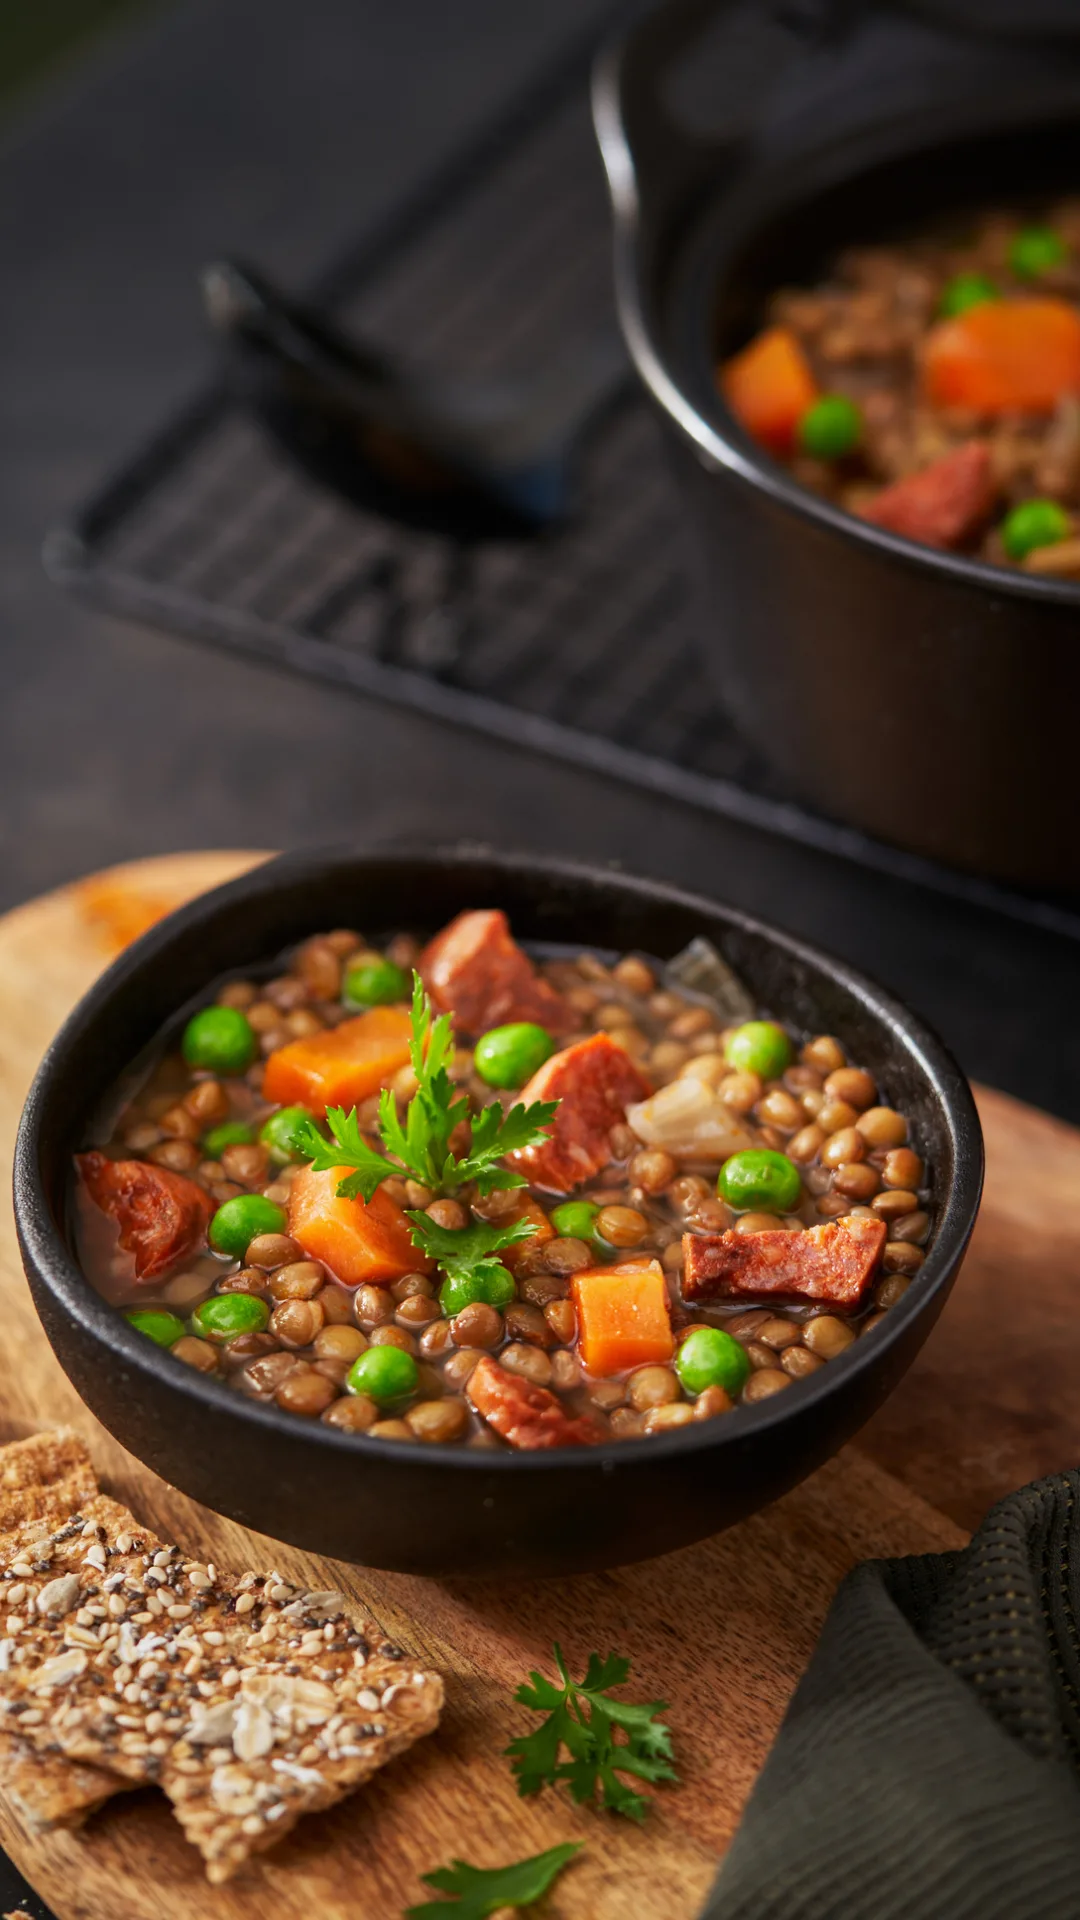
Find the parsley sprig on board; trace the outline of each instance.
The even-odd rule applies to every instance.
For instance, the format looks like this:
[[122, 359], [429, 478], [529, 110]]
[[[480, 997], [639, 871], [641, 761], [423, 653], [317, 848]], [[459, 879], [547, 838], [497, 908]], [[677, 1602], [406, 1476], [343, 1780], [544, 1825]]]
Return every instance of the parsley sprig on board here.
[[[468, 1097], [456, 1093], [447, 1068], [455, 1050], [450, 1016], [435, 1018], [418, 973], [414, 978], [411, 1023], [410, 1060], [418, 1085], [401, 1120], [393, 1093], [384, 1088], [379, 1100], [379, 1131], [384, 1152], [372, 1145], [361, 1130], [356, 1109], [327, 1108], [328, 1139], [310, 1118], [296, 1127], [296, 1147], [316, 1171], [352, 1168], [336, 1188], [338, 1196], [370, 1200], [383, 1179], [405, 1173], [438, 1192], [450, 1193], [471, 1182], [481, 1196], [526, 1186], [524, 1176], [500, 1163], [508, 1153], [543, 1142], [558, 1102], [514, 1106], [508, 1113], [495, 1101], [472, 1117], [469, 1150], [458, 1156], [449, 1145], [456, 1126], [470, 1117]], [[483, 1222], [459, 1229], [439, 1228], [423, 1211], [409, 1212], [414, 1243], [437, 1261], [452, 1278], [483, 1277], [498, 1268], [496, 1253], [531, 1236], [537, 1229], [527, 1219], [499, 1225]]]
[[622, 1656], [591, 1653], [583, 1680], [575, 1682], [570, 1676], [558, 1642], [553, 1648], [561, 1685], [534, 1670], [514, 1696], [522, 1704], [547, 1716], [534, 1733], [514, 1740], [507, 1749], [522, 1797], [535, 1794], [544, 1786], [565, 1780], [576, 1803], [598, 1799], [603, 1808], [641, 1823], [651, 1802], [618, 1777], [627, 1774], [649, 1782], [676, 1781], [670, 1730], [657, 1718], [667, 1707], [663, 1701], [631, 1704], [611, 1699], [610, 1689], [623, 1685], [630, 1674], [630, 1661]]
[[424, 1884], [453, 1897], [424, 1903], [406, 1910], [405, 1920], [483, 1920], [502, 1908], [518, 1909], [530, 1906], [543, 1897], [559, 1874], [580, 1850], [580, 1843], [563, 1843], [541, 1854], [495, 1869], [478, 1869], [456, 1858], [449, 1866], [421, 1876]]

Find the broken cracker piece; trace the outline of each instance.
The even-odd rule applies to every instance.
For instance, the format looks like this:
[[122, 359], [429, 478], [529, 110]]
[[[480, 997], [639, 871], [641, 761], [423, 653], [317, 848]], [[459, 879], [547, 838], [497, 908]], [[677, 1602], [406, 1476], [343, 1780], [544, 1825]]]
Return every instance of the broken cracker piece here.
[[348, 1649], [329, 1648], [318, 1664], [319, 1679], [285, 1673], [282, 1663], [243, 1669], [238, 1686], [211, 1698], [206, 1707], [209, 1730], [195, 1720], [167, 1763], [162, 1780], [185, 1834], [201, 1851], [212, 1883], [228, 1880], [251, 1854], [273, 1845], [305, 1813], [329, 1806], [364, 1784], [376, 1771], [437, 1724], [444, 1690], [438, 1677], [416, 1670], [400, 1651], [360, 1658]]
[[[82, 1503], [98, 1495], [94, 1469], [82, 1440], [67, 1430], [36, 1434], [0, 1449], [0, 1624], [10, 1608], [3, 1606], [4, 1587], [18, 1584], [7, 1572], [9, 1561], [32, 1549], [34, 1544], [67, 1518]], [[98, 1768], [70, 1761], [58, 1752], [37, 1753], [29, 1743], [11, 1734], [0, 1734], [0, 1787], [26, 1825], [37, 1832], [81, 1824], [91, 1811], [128, 1783]]]
[[80, 1826], [96, 1808], [117, 1793], [129, 1790], [129, 1783], [97, 1767], [71, 1761], [60, 1753], [38, 1752], [27, 1743], [10, 1736], [0, 1737], [0, 1789], [27, 1826], [36, 1833]]
[[91, 1460], [83, 1441], [73, 1432], [61, 1429], [34, 1435], [0, 1448], [0, 1535], [34, 1518], [55, 1520], [96, 1496], [99, 1490]]
[[341, 1594], [294, 1590], [277, 1575], [226, 1577], [164, 1545], [118, 1504], [100, 1495], [47, 1537], [34, 1536], [31, 1559], [11, 1562], [22, 1574], [19, 1615], [7, 1619], [7, 1639], [0, 1642], [0, 1728], [42, 1754], [52, 1749], [138, 1784], [156, 1782], [168, 1793], [184, 1831], [203, 1854], [210, 1880], [224, 1882], [254, 1853], [272, 1845], [305, 1812], [333, 1804], [437, 1723], [442, 1700], [441, 1679], [419, 1669], [371, 1624], [361, 1633], [346, 1616]]

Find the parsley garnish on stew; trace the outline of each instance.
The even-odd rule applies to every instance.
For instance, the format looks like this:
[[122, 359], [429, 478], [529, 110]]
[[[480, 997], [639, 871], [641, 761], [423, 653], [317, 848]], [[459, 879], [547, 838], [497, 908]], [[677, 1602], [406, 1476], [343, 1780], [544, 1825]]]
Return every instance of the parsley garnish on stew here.
[[449, 1015], [434, 1020], [419, 975], [415, 975], [412, 1008], [411, 1064], [418, 1083], [401, 1124], [393, 1093], [385, 1088], [380, 1096], [379, 1131], [386, 1154], [372, 1147], [360, 1130], [356, 1109], [328, 1108], [326, 1116], [331, 1136], [328, 1141], [310, 1118], [296, 1127], [295, 1145], [319, 1172], [346, 1164], [356, 1170], [338, 1185], [338, 1195], [370, 1200], [381, 1180], [404, 1172], [437, 1191], [450, 1192], [470, 1181], [481, 1195], [526, 1185], [525, 1177], [498, 1163], [507, 1153], [541, 1143], [558, 1102], [538, 1102], [527, 1108], [518, 1104], [508, 1114], [494, 1101], [472, 1119], [469, 1152], [459, 1157], [450, 1150], [450, 1138], [458, 1124], [469, 1119], [468, 1097], [455, 1094], [446, 1066], [455, 1051]]
[[[648, 1811], [649, 1800], [618, 1777], [625, 1773], [650, 1782], [676, 1780], [670, 1731], [657, 1717], [667, 1708], [664, 1701], [630, 1704], [610, 1699], [609, 1689], [623, 1685], [630, 1674], [630, 1660], [615, 1654], [591, 1654], [582, 1682], [572, 1680], [557, 1642], [553, 1649], [561, 1685], [534, 1671], [514, 1696], [521, 1704], [548, 1716], [532, 1734], [514, 1740], [507, 1749], [522, 1797], [534, 1794], [546, 1785], [566, 1781], [576, 1803], [598, 1798], [603, 1808], [641, 1822]], [[570, 1758], [561, 1759], [564, 1748]]]
[[423, 1883], [454, 1898], [427, 1902], [406, 1910], [405, 1920], [483, 1920], [501, 1908], [519, 1909], [530, 1906], [543, 1897], [558, 1875], [580, 1850], [580, 1843], [563, 1843], [545, 1852], [500, 1868], [485, 1870], [456, 1859], [449, 1866], [422, 1876]]
[[[469, 1150], [460, 1157], [451, 1150], [450, 1139], [460, 1122], [469, 1120], [469, 1101], [465, 1094], [456, 1094], [446, 1067], [454, 1052], [452, 1022], [446, 1014], [434, 1020], [419, 974], [414, 976], [410, 1057], [418, 1085], [401, 1122], [393, 1093], [385, 1088], [380, 1096], [379, 1131], [385, 1152], [381, 1152], [362, 1135], [356, 1109], [327, 1108], [328, 1140], [310, 1118], [296, 1127], [295, 1145], [317, 1171], [353, 1168], [337, 1185], [337, 1195], [369, 1202], [382, 1180], [405, 1173], [438, 1192], [449, 1193], [471, 1182], [480, 1196], [527, 1185], [523, 1176], [500, 1163], [507, 1153], [541, 1143], [558, 1102], [517, 1105], [508, 1113], [495, 1101], [472, 1117]], [[410, 1212], [413, 1241], [455, 1279], [495, 1270], [494, 1254], [536, 1233], [535, 1225], [524, 1219], [501, 1225], [480, 1223], [460, 1229], [440, 1228], [423, 1212]]]
[[408, 1216], [412, 1224], [413, 1243], [433, 1259], [451, 1280], [483, 1279], [501, 1272], [501, 1263], [494, 1257], [498, 1252], [531, 1236], [537, 1231], [535, 1225], [528, 1219], [512, 1221], [503, 1226], [482, 1222], [458, 1229], [448, 1229], [440, 1226], [424, 1212], [410, 1210]]

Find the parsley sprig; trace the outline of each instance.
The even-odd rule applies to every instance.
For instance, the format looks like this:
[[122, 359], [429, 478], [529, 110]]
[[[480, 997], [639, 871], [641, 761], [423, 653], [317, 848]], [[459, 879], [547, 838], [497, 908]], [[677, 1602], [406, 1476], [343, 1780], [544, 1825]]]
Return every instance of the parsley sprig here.
[[[435, 1018], [418, 973], [414, 978], [411, 1020], [410, 1061], [418, 1085], [401, 1120], [393, 1093], [384, 1088], [378, 1105], [382, 1152], [362, 1134], [356, 1109], [327, 1108], [328, 1139], [310, 1118], [298, 1125], [294, 1137], [298, 1151], [319, 1171], [352, 1168], [336, 1187], [338, 1196], [370, 1201], [382, 1180], [405, 1173], [438, 1192], [450, 1193], [471, 1182], [480, 1196], [526, 1186], [525, 1177], [501, 1163], [508, 1153], [542, 1143], [558, 1102], [517, 1105], [508, 1113], [495, 1101], [472, 1117], [469, 1150], [458, 1156], [449, 1145], [456, 1127], [471, 1116], [467, 1095], [455, 1093], [447, 1068], [455, 1049], [450, 1016]], [[500, 1270], [495, 1254], [533, 1235], [537, 1228], [525, 1218], [499, 1225], [482, 1221], [460, 1229], [441, 1228], [422, 1211], [409, 1212], [414, 1243], [437, 1262], [452, 1279], [485, 1278]]]
[[472, 1118], [470, 1149], [461, 1157], [450, 1150], [450, 1138], [460, 1122], [470, 1119], [467, 1095], [456, 1095], [446, 1067], [454, 1052], [451, 1016], [434, 1018], [419, 975], [415, 975], [411, 1017], [410, 1061], [418, 1084], [402, 1123], [392, 1091], [384, 1088], [379, 1103], [379, 1131], [385, 1152], [380, 1153], [361, 1133], [356, 1109], [328, 1108], [326, 1118], [331, 1137], [328, 1141], [310, 1118], [296, 1128], [297, 1148], [319, 1171], [345, 1165], [355, 1169], [336, 1189], [341, 1196], [370, 1198], [382, 1180], [405, 1172], [421, 1183], [446, 1194], [472, 1182], [481, 1196], [526, 1185], [525, 1177], [500, 1163], [508, 1153], [540, 1143], [559, 1103], [539, 1101], [527, 1108], [519, 1104], [508, 1113], [495, 1101]]
[[408, 1216], [412, 1224], [412, 1241], [434, 1260], [451, 1281], [475, 1279], [483, 1283], [486, 1279], [498, 1277], [503, 1272], [502, 1264], [495, 1256], [501, 1251], [534, 1235], [537, 1227], [528, 1219], [517, 1219], [501, 1225], [481, 1221], [460, 1229], [449, 1229], [439, 1226], [425, 1212], [410, 1210]]
[[294, 1132], [295, 1151], [311, 1161], [314, 1171], [326, 1171], [349, 1165], [355, 1170], [341, 1181], [336, 1189], [338, 1196], [352, 1198], [360, 1195], [368, 1203], [381, 1181], [392, 1175], [401, 1176], [402, 1167], [373, 1148], [361, 1132], [355, 1107], [347, 1112], [342, 1108], [333, 1107], [326, 1110], [326, 1120], [331, 1137], [327, 1140], [311, 1117], [299, 1123]]
[[580, 1850], [580, 1843], [561, 1843], [545, 1852], [499, 1868], [478, 1869], [456, 1858], [449, 1866], [421, 1876], [424, 1884], [454, 1897], [447, 1900], [430, 1901], [406, 1910], [405, 1920], [484, 1920], [501, 1908], [518, 1909], [532, 1905], [543, 1897], [559, 1874]]
[[[522, 1704], [547, 1716], [534, 1733], [514, 1740], [507, 1749], [522, 1797], [537, 1793], [545, 1785], [566, 1781], [576, 1803], [599, 1798], [602, 1807], [641, 1823], [651, 1802], [618, 1777], [625, 1773], [649, 1782], [676, 1781], [670, 1730], [657, 1718], [667, 1707], [663, 1701], [631, 1704], [611, 1699], [609, 1689], [623, 1685], [630, 1674], [630, 1661], [623, 1656], [591, 1654], [583, 1680], [576, 1683], [570, 1676], [558, 1642], [553, 1649], [561, 1685], [534, 1670], [514, 1696]], [[561, 1759], [564, 1748], [570, 1758]]]

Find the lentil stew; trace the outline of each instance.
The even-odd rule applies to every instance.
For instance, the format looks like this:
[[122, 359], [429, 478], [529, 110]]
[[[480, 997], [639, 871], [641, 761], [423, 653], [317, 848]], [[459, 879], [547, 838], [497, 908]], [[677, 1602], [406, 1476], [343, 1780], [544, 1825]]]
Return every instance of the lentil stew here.
[[794, 1033], [757, 1006], [717, 952], [700, 938], [666, 966], [638, 953], [524, 952], [499, 910], [462, 912], [426, 946], [402, 931], [376, 946], [349, 929], [310, 938], [265, 978], [233, 978], [162, 1043], [105, 1141], [78, 1154], [74, 1201], [79, 1259], [98, 1291], [171, 1356], [256, 1399], [359, 1435], [483, 1449], [593, 1446], [709, 1419], [791, 1388], [879, 1326], [921, 1265], [932, 1222], [928, 1174], [905, 1117], [831, 1035]]
[[924, 544], [1049, 578], [1080, 581], [1080, 201], [1075, 198], [1024, 212], [1001, 209], [891, 245], [846, 249], [816, 285], [780, 288], [769, 301], [763, 330], [718, 369], [719, 387], [740, 424], [807, 488], [876, 525]]

